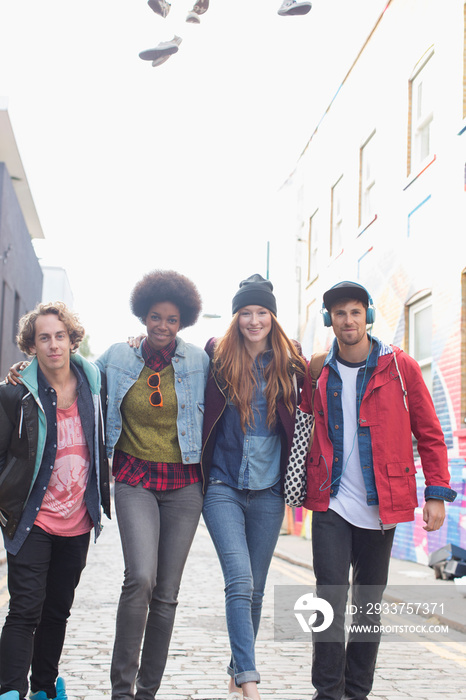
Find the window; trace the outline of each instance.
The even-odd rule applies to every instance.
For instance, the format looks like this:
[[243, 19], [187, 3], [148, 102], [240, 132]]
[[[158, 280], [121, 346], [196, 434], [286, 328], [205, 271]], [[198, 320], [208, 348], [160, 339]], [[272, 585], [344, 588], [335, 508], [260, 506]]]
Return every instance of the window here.
[[432, 126], [434, 111], [434, 70], [433, 51], [430, 54], [410, 80], [410, 123], [408, 169], [409, 173], [414, 171], [433, 153], [432, 142]]
[[318, 210], [311, 217], [309, 222], [308, 243], [308, 254], [307, 277], [308, 281], [312, 281], [318, 274], [318, 263], [317, 259], [318, 255], [319, 233], [319, 223]]
[[359, 225], [366, 224], [373, 220], [376, 212], [374, 194], [375, 186], [375, 131], [365, 143], [360, 150], [360, 195], [359, 218]]
[[357, 271], [358, 269], [357, 278], [358, 280], [363, 279], [370, 279], [371, 272], [373, 271], [374, 262], [373, 257], [371, 254], [373, 250], [373, 247], [371, 247], [366, 251], [364, 252], [362, 256], [358, 259], [357, 264]]
[[330, 255], [334, 257], [340, 254], [343, 248], [343, 228], [342, 205], [342, 189], [343, 175], [332, 188], [331, 201], [331, 230], [330, 251]]
[[433, 239], [434, 233], [434, 227], [430, 203], [431, 203], [431, 195], [430, 195], [413, 209], [408, 215], [408, 237], [424, 243], [429, 240]]
[[430, 294], [409, 305], [409, 344], [410, 354], [419, 364], [421, 368], [424, 380], [431, 393], [432, 393], [432, 300]]

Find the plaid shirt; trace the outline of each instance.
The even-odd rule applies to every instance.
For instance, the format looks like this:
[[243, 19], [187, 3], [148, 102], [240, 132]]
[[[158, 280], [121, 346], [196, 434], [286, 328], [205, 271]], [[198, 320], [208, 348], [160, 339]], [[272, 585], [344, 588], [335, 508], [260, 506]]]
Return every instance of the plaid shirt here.
[[[137, 458], [119, 450], [115, 450], [113, 461], [112, 471], [115, 481], [122, 482], [135, 487], [141, 481], [144, 488], [155, 490], [168, 490], [177, 489], [201, 481], [200, 464], [185, 465], [181, 463], [172, 463], [154, 462]], [[167, 346], [158, 351], [153, 351], [145, 338], [142, 345], [142, 355], [146, 365], [155, 372], [159, 372], [170, 364], [176, 348], [176, 341], [174, 340]]]

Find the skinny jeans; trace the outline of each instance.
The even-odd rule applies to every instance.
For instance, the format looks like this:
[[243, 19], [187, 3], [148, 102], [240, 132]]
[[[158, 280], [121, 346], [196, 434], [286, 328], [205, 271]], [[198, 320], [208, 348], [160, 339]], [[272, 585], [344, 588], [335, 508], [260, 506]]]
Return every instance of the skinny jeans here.
[[28, 689], [28, 675], [31, 667], [31, 692], [43, 690], [49, 699], [56, 696], [55, 683], [64, 642], [67, 622], [77, 586], [86, 563], [90, 534], [68, 537], [49, 534], [38, 526], [34, 526], [17, 555], [8, 554], [8, 585], [10, 596], [9, 610], [0, 639], [0, 695], [12, 690], [18, 691], [20, 698], [26, 697]]
[[257, 491], [236, 489], [218, 481], [213, 481], [208, 487], [204, 501], [203, 516], [217, 552], [224, 576], [226, 617], [232, 657], [226, 672], [234, 678], [237, 686], [249, 681], [261, 682], [255, 663], [255, 642], [260, 623], [263, 598], [268, 571], [284, 517], [284, 501], [278, 486]]
[[179, 489], [156, 491], [143, 488], [142, 483], [132, 487], [124, 483], [115, 482], [115, 505], [125, 565], [124, 579], [117, 612], [115, 638], [111, 666], [112, 700], [152, 700], [160, 686], [167, 659], [174, 622], [182, 573], [197, 527], [202, 507], [202, 490], [200, 482]]
[[[387, 583], [391, 549], [395, 532], [395, 527], [384, 531], [359, 528], [351, 524], [330, 508], [325, 512], [312, 512], [312, 527], [313, 565], [316, 578], [316, 594], [331, 603], [334, 613], [334, 619], [330, 628], [324, 632], [313, 632], [312, 682], [316, 690], [312, 700], [366, 700], [371, 690], [380, 639], [380, 615], [375, 613]], [[352, 569], [352, 602], [357, 610], [353, 617], [348, 639], [345, 646], [345, 612], [349, 587], [350, 566]], [[367, 631], [363, 634], [355, 629], [362, 624]]]

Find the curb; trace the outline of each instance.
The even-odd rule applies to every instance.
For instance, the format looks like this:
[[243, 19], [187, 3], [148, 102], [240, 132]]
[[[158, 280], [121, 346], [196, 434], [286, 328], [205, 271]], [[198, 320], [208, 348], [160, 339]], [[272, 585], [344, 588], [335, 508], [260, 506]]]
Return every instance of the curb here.
[[280, 550], [276, 549], [274, 552], [274, 556], [294, 565], [300, 566], [300, 567], [308, 569], [312, 571], [313, 567], [309, 561], [302, 559], [296, 556], [291, 555]]
[[[429, 614], [424, 614], [420, 611], [419, 615], [427, 619], [433, 619], [437, 620], [441, 624], [446, 625], [451, 628], [464, 634], [466, 634], [466, 624], [460, 622], [456, 620], [453, 620], [442, 615], [436, 614], [430, 617]], [[392, 595], [388, 593], [384, 592], [383, 599], [390, 603], [400, 603], [407, 602], [400, 597]]]

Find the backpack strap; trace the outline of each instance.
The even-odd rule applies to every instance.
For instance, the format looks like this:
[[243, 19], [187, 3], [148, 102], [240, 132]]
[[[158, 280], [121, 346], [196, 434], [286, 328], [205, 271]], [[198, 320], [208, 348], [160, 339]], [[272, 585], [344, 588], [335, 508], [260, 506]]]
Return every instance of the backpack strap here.
[[311, 406], [313, 411], [314, 399], [314, 395], [318, 379], [322, 371], [324, 363], [328, 353], [326, 351], [321, 353], [315, 353], [311, 358], [309, 365], [309, 370], [311, 378], [312, 385], [311, 398]]

